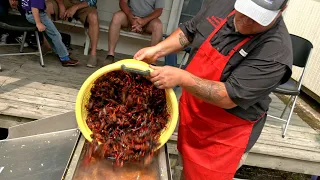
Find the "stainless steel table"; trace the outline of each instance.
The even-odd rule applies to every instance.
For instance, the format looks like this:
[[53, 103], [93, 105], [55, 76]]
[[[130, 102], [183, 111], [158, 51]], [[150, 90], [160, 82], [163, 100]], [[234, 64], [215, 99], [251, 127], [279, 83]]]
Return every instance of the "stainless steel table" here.
[[[75, 117], [74, 112], [68, 112], [60, 115], [31, 122], [8, 128], [8, 136], [5, 140], [0, 140], [0, 180], [48, 180], [73, 179], [73, 177], [81, 160], [81, 152], [83, 151], [85, 140], [78, 128]], [[163, 146], [156, 157], [159, 169], [158, 170], [159, 180], [172, 180], [169, 157], [166, 146]]]

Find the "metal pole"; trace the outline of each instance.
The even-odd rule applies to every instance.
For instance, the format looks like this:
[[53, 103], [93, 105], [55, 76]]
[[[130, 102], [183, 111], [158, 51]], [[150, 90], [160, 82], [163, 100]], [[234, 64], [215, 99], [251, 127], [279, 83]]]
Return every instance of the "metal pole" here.
[[23, 51], [24, 46], [26, 38], [27, 32], [26, 30], [23, 35], [22, 44], [21, 42], [20, 49], [20, 53], [24, 52]]
[[42, 51], [40, 42], [39, 37], [38, 31], [35, 31], [36, 38], [38, 49], [40, 56], [40, 64], [43, 68], [44, 66], [44, 64]]

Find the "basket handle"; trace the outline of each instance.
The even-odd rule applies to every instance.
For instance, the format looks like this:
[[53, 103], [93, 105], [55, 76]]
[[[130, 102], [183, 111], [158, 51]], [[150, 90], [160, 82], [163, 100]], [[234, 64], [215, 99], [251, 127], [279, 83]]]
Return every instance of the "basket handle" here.
[[139, 74], [145, 76], [149, 76], [150, 74], [150, 70], [148, 70], [144, 71], [130, 68], [126, 67], [123, 63], [121, 66], [121, 68], [124, 72], [125, 71]]

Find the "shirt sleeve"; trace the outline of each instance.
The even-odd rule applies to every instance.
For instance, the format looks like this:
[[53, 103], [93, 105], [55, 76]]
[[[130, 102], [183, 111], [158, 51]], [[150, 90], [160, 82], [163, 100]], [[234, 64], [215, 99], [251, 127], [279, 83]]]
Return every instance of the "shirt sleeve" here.
[[45, 10], [46, 9], [45, 4], [45, 0], [31, 0], [31, 7], [33, 8], [42, 9], [40, 10]]
[[163, 0], [156, 0], [155, 7], [156, 8], [164, 8], [165, 6], [165, 1]]
[[88, 6], [93, 7], [95, 7], [97, 2], [97, 0], [85, 0], [88, 4]]
[[[286, 73], [291, 72], [290, 68], [286, 64], [282, 63], [284, 58], [292, 58], [288, 49], [280, 43], [277, 43], [279, 47], [275, 48], [276, 44], [274, 43], [267, 43], [252, 51], [243, 61], [231, 74], [225, 83], [226, 89], [229, 96], [233, 102], [242, 108], [246, 109], [251, 106], [258, 102], [262, 98], [268, 96], [276, 87], [280, 85]], [[270, 49], [274, 50], [276, 51], [270, 51]]]
[[190, 20], [183, 23], [179, 25], [179, 27], [187, 38], [190, 43], [193, 42], [194, 36], [196, 31], [196, 27], [201, 21], [201, 19], [203, 19], [204, 14], [207, 8], [207, 3], [203, 3], [201, 8], [199, 12], [191, 19]]

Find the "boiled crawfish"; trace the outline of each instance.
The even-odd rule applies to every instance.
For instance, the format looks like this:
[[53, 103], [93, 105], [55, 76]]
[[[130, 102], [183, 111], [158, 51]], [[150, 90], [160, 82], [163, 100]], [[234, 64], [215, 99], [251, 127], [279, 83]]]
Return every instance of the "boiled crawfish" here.
[[102, 143], [97, 156], [106, 158], [106, 157], [115, 159], [116, 163], [121, 166], [124, 161], [138, 161], [153, 154], [153, 149], [157, 146], [161, 131], [166, 127], [169, 115], [166, 108], [166, 102], [165, 91], [157, 88], [148, 80], [141, 75], [128, 73], [123, 71], [113, 71], [102, 76], [96, 80], [91, 90], [91, 96], [86, 107], [88, 114], [86, 121], [88, 126], [93, 132], [91, 136], [94, 140], [95, 145], [98, 142]]

